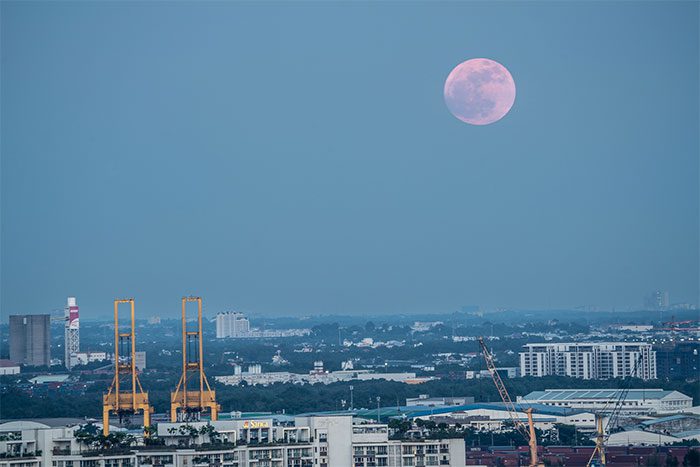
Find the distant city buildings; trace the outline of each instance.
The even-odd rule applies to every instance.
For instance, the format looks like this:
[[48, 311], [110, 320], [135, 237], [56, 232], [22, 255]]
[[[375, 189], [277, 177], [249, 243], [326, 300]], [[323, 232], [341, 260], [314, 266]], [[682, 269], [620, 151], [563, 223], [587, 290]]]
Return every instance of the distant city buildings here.
[[440, 321], [422, 322], [416, 320], [410, 328], [415, 332], [425, 332], [430, 330], [434, 327], [444, 325], [444, 322]]
[[75, 297], [69, 297], [68, 296], [64, 314], [65, 318], [64, 341], [64, 364], [67, 369], [71, 369], [73, 365], [77, 362], [75, 355], [79, 352], [80, 348], [79, 308]]
[[585, 379], [598, 379], [621, 378], [631, 375], [645, 380], [656, 379], [656, 354], [649, 343], [601, 342], [599, 343], [557, 343], [525, 344], [525, 351], [520, 352], [520, 371], [522, 376], [532, 376], [539, 377], [552, 375], [563, 376]]
[[[495, 369], [501, 378], [516, 378], [521, 376], [521, 372], [519, 367], [500, 367]], [[472, 370], [467, 370], [465, 374], [465, 379], [491, 378], [491, 373], [487, 370], [480, 370], [476, 371]]]
[[474, 397], [431, 397], [427, 394], [422, 394], [415, 398], [406, 398], [406, 407], [424, 406], [426, 407], [445, 406], [454, 406], [465, 405], [474, 403]]
[[82, 352], [78, 352], [71, 355], [71, 359], [70, 368], [81, 365], [86, 365], [95, 362], [104, 361], [108, 359], [108, 353], [101, 351], [86, 351]]
[[150, 325], [157, 325], [161, 324], [161, 317], [159, 316], [151, 316], [150, 318], [149, 316], [148, 323]]
[[378, 373], [368, 370], [353, 370], [327, 371], [324, 367], [323, 361], [314, 361], [313, 369], [307, 374], [302, 374], [287, 372], [263, 372], [260, 364], [250, 365], [247, 372], [243, 372], [239, 365], [234, 366], [234, 375], [214, 377], [218, 382], [228, 385], [238, 385], [244, 382], [249, 385], [267, 385], [277, 383], [316, 384], [316, 383], [329, 384], [338, 382], [358, 380], [364, 381], [371, 380], [384, 380], [402, 382], [408, 384], [420, 384], [436, 378], [430, 377], [418, 377], [412, 372]]
[[215, 319], [216, 325], [216, 338], [271, 338], [292, 337], [305, 336], [310, 334], [310, 329], [277, 329], [267, 330], [251, 329], [249, 321], [243, 313], [235, 312], [222, 312], [217, 314]]
[[18, 364], [34, 366], [50, 366], [50, 315], [46, 314], [38, 315], [11, 315], [9, 318], [9, 336], [10, 360]]
[[656, 290], [651, 293], [645, 298], [644, 303], [646, 309], [649, 310], [661, 310], [661, 311], [669, 309], [670, 304], [669, 295], [668, 291]]
[[221, 312], [216, 315], [216, 338], [247, 337], [250, 331], [250, 325], [249, 321], [242, 313], [236, 312]]
[[[517, 403], [528, 404], [539, 404], [600, 412], [611, 411], [620, 396], [621, 391], [616, 389], [548, 389], [544, 391], [535, 391], [517, 398]], [[622, 414], [633, 415], [682, 412], [692, 407], [693, 398], [677, 391], [658, 389], [631, 389], [627, 394], [620, 408]]]
[[146, 369], [146, 352], [144, 351], [136, 351], [135, 353], [135, 357], [134, 361], [135, 363], [135, 367], [140, 371], [142, 371]]

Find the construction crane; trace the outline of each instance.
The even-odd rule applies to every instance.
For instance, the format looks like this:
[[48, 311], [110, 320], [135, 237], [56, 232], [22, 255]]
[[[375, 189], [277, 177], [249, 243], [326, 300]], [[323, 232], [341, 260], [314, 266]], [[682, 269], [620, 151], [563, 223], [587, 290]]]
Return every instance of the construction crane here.
[[516, 429], [528, 443], [530, 452], [530, 462], [529, 467], [540, 467], [544, 465], [538, 461], [537, 442], [532, 413], [532, 408], [528, 408], [524, 411], [527, 415], [528, 425], [526, 426], [520, 419], [517, 414], [517, 410], [496, 368], [493, 357], [485, 343], [483, 337], [478, 338], [479, 343], [490, 374], [499, 394]]
[[[171, 393], [171, 422], [199, 420], [202, 412], [208, 409], [210, 413], [212, 422], [217, 420], [220, 407], [216, 402], [215, 393], [210, 387], [204, 372], [203, 360], [202, 317], [202, 297], [182, 297], [182, 375], [175, 391]], [[188, 330], [186, 316], [186, 307], [188, 302], [197, 302], [198, 307], [197, 330]], [[188, 390], [188, 381], [193, 376], [197, 376], [198, 384], [194, 390]]]
[[[148, 428], [150, 424], [150, 415], [153, 410], [148, 401], [148, 393], [144, 392], [138, 377], [135, 362], [136, 347], [135, 340], [135, 307], [133, 298], [114, 300], [114, 338], [115, 342], [114, 355], [114, 378], [110, 386], [108, 393], [103, 396], [103, 432], [105, 436], [109, 435], [109, 417], [112, 412], [118, 415], [120, 420], [142, 410], [144, 419], [144, 436], [148, 437]], [[119, 304], [130, 304], [130, 328], [128, 332], [121, 332], [119, 324]]]
[[[636, 376], [638, 367], [644, 357], [640, 354], [635, 361], [632, 371], [627, 376], [622, 387], [618, 393], [612, 408], [608, 412], [608, 408], [610, 401], [596, 414], [596, 432], [595, 447], [588, 462], [586, 467], [603, 467], [607, 465], [605, 448], [605, 444], [613, 429], [617, 428], [622, 407], [626, 399], [630, 389], [632, 377]], [[605, 413], [609, 413], [607, 424], [603, 425]], [[594, 462], [597, 457], [598, 463]]]

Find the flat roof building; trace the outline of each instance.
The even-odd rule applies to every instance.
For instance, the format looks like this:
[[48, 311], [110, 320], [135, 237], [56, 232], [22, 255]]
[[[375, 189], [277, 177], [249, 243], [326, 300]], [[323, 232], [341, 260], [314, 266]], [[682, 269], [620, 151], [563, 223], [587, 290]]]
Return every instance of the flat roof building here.
[[[578, 409], [599, 411], [612, 410], [622, 390], [614, 389], [547, 389], [543, 391], [534, 391], [524, 396], [519, 396], [516, 402], [526, 404], [541, 404], [549, 406], [564, 407]], [[692, 407], [693, 398], [674, 390], [652, 389], [630, 389], [622, 404], [621, 411], [626, 414], [649, 414], [682, 412]]]
[[522, 376], [530, 376], [539, 377], [552, 375], [563, 376], [585, 379], [598, 379], [621, 378], [632, 376], [646, 380], [657, 378], [656, 363], [656, 353], [652, 348], [652, 344], [641, 342], [586, 342], [582, 343], [536, 343], [523, 345], [524, 350], [520, 352], [520, 372]]
[[9, 336], [10, 360], [19, 364], [33, 366], [50, 366], [50, 315], [46, 314], [38, 315], [11, 315], [9, 318]]

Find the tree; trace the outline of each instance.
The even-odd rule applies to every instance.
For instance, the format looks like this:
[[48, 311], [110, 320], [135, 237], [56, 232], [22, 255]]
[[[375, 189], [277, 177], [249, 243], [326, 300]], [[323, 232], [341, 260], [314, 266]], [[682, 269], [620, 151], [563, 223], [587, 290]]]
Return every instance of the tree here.
[[695, 467], [700, 466], [700, 451], [696, 449], [690, 449], [684, 457], [683, 464], [684, 467]]

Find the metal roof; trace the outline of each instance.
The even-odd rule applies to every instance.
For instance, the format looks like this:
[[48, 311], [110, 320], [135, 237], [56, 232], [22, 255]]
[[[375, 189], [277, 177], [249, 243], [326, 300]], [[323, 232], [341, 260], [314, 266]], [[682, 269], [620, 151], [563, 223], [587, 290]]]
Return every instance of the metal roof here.
[[[381, 407], [380, 409], [360, 409], [344, 411], [314, 412], [300, 414], [300, 416], [309, 416], [318, 415], [322, 416], [337, 415], [353, 415], [357, 417], [376, 420], [379, 413], [380, 419], [385, 420], [389, 418], [415, 418], [459, 412], [482, 409], [502, 411], [508, 411], [504, 403], [474, 403], [473, 404], [432, 406], [433, 407], [419, 406]], [[556, 407], [540, 404], [526, 404], [516, 403], [515, 406], [518, 411], [523, 412], [528, 408], [532, 408], [535, 414], [558, 416], [567, 416], [588, 413], [584, 410], [568, 408], [569, 407]]]
[[694, 419], [698, 420], [700, 417], [693, 415], [676, 414], [678, 415], [673, 415], [655, 419], [651, 420], [648, 420], [641, 422], [641, 425], [646, 426], [652, 426], [656, 424], [662, 423], [679, 420], [690, 419]]
[[[592, 400], [599, 399], [615, 399], [620, 396], [621, 389], [548, 389], [544, 391], [534, 391], [521, 398], [527, 401], [553, 401], [583, 400], [588, 399]], [[685, 398], [690, 397], [676, 391], [659, 389], [630, 389], [625, 400], [645, 400], [650, 399], [657, 400], [662, 399], [674, 393]]]

